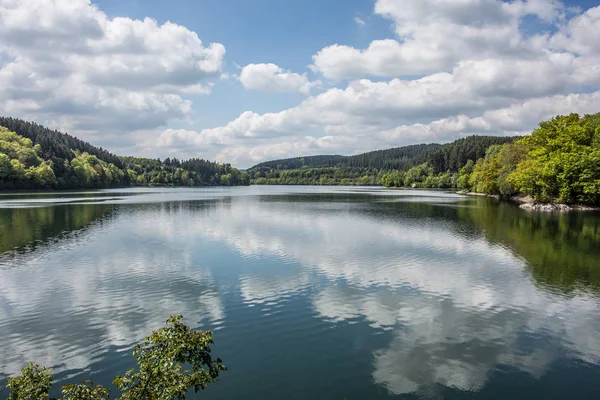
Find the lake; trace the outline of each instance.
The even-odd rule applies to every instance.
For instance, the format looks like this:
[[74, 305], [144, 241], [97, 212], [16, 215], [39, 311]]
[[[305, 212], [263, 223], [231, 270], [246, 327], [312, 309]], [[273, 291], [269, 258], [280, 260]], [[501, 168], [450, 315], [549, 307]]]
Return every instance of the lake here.
[[196, 396], [205, 399], [266, 399], [509, 398], [513, 399], [600, 398], [600, 215], [594, 213], [545, 214], [522, 211], [516, 205], [440, 191], [337, 187], [254, 187], [184, 189], [154, 188], [0, 195], [0, 386], [30, 360], [55, 368], [58, 383], [80, 382], [85, 376], [108, 386], [115, 375], [133, 367], [132, 346], [152, 330], [161, 327], [170, 314], [182, 313], [190, 326], [214, 331], [214, 355], [222, 358], [228, 369], [218, 382]]

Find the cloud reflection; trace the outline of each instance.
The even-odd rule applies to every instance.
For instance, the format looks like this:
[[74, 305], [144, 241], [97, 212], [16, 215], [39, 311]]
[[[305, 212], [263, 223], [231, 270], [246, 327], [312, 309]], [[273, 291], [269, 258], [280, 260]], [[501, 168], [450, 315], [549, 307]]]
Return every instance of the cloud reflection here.
[[[161, 222], [165, 218], [156, 218], [157, 207], [150, 207], [145, 211], [122, 212], [118, 218], [82, 233], [78, 236], [79, 245], [64, 251], [57, 249], [51, 252], [39, 247], [20, 257], [17, 264], [1, 272], [0, 287], [0, 338], [0, 372], [15, 374], [30, 360], [49, 366], [58, 366], [57, 372], [68, 370], [81, 371], [102, 358], [109, 349], [130, 350], [131, 346], [152, 330], [161, 327], [170, 314], [183, 313], [190, 325], [216, 329], [224, 323], [225, 313], [219, 290], [209, 269], [203, 268], [193, 259], [193, 244], [167, 230]], [[171, 212], [169, 219], [177, 218]]]
[[[540, 290], [525, 269], [526, 261], [501, 244], [491, 244], [482, 233], [465, 226], [463, 221], [450, 218], [427, 219], [412, 215], [410, 204], [393, 215], [368, 213], [361, 204], [322, 204], [308, 201], [304, 202], [269, 201], [246, 204], [244, 208], [234, 206], [201, 233], [212, 239], [226, 242], [242, 254], [270, 256], [300, 263], [302, 267], [294, 278], [271, 270], [266, 274], [243, 280], [242, 291], [246, 302], [259, 302], [302, 289], [311, 273], [326, 277], [328, 284], [313, 297], [313, 307], [319, 316], [333, 323], [364, 319], [374, 328], [394, 332], [389, 346], [374, 353], [374, 380], [396, 394], [419, 392], [427, 393], [439, 385], [466, 391], [476, 391], [482, 388], [490, 376], [501, 366], [517, 369], [537, 378], [542, 376], [558, 358], [565, 355], [596, 364], [600, 363], [600, 315], [597, 298], [582, 292], [566, 297]], [[543, 347], [541, 337], [550, 338]]]

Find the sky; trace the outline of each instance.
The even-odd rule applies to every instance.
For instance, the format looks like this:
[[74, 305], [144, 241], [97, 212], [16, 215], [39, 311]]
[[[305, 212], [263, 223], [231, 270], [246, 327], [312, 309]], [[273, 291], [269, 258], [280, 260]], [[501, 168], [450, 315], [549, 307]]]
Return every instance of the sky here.
[[540, 121], [558, 114], [600, 112], [600, 0], [325, 0], [0, 0], [0, 115], [22, 118], [69, 133], [118, 154], [158, 158], [205, 158], [246, 168], [265, 160], [320, 154], [353, 154], [416, 143], [447, 142], [473, 134], [502, 135], [528, 134]]

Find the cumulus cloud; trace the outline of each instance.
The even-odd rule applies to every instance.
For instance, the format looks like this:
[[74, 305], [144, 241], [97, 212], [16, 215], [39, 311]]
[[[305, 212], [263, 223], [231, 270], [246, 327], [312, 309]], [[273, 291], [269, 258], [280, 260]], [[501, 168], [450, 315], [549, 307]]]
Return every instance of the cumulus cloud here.
[[284, 70], [278, 66], [271, 63], [266, 64], [249, 64], [242, 68], [239, 79], [243, 86], [247, 89], [259, 90], [269, 92], [298, 92], [305, 95], [310, 95], [311, 88], [318, 86], [321, 82], [310, 82], [306, 74], [299, 74]]
[[551, 45], [556, 48], [572, 52], [577, 54], [597, 57], [600, 53], [600, 43], [596, 40], [589, 40], [600, 36], [600, 7], [595, 7], [582, 14], [571, 19], [557, 34], [553, 35], [550, 41]]
[[121, 17], [111, 18], [88, 0], [59, 0], [50, 2], [41, 0], [1, 0], [0, 5], [0, 54], [8, 60], [0, 68], [0, 98], [8, 100], [0, 103], [0, 112], [7, 115], [32, 116], [39, 121], [67, 119], [70, 126], [79, 131], [109, 129], [124, 131], [162, 126], [170, 119], [187, 117], [191, 110], [191, 103], [183, 97], [190, 94], [209, 94], [213, 85], [207, 79], [219, 77], [226, 47], [218, 43], [204, 44], [195, 33], [182, 26], [168, 22], [161, 25], [151, 18], [140, 20]]
[[521, 19], [527, 15], [534, 15], [546, 21], [552, 21], [560, 16], [561, 4], [551, 0], [533, 0], [508, 3], [498, 0], [477, 0], [455, 1], [431, 0], [412, 0], [400, 2], [392, 0], [377, 0], [375, 7], [375, 13], [392, 20], [398, 39], [375, 40], [364, 50], [337, 44], [326, 47], [313, 56], [313, 69], [332, 79], [352, 79], [368, 75], [390, 77], [411, 74], [420, 74], [449, 70], [460, 60], [501, 55], [505, 58], [529, 56], [538, 51], [532, 42], [523, 38], [519, 30]]
[[[231, 162], [244, 166], [249, 166], [264, 160], [302, 155], [323, 154], [347, 154], [380, 148], [397, 146], [419, 142], [445, 142], [472, 134], [510, 135], [527, 133], [540, 121], [558, 114], [567, 114], [572, 112], [595, 113], [600, 100], [600, 91], [539, 97], [527, 100], [498, 98], [493, 101], [485, 95], [478, 97], [470, 97], [460, 92], [465, 88], [458, 84], [454, 90], [443, 90], [451, 86], [436, 87], [437, 83], [411, 92], [406, 82], [376, 83], [369, 81], [354, 82], [344, 91], [336, 89], [308, 99], [299, 106], [277, 113], [260, 114], [247, 112], [225, 126], [198, 132], [186, 130], [166, 130], [160, 136], [158, 144], [167, 147], [171, 146], [201, 148], [212, 145], [223, 147], [216, 156], [218, 160]], [[423, 110], [438, 117], [427, 123], [418, 122], [398, 124], [400, 120], [412, 121], [427, 117]], [[471, 117], [460, 112], [461, 108], [479, 110], [479, 115]], [[324, 132], [319, 136], [314, 136], [315, 131]], [[425, 93], [424, 98], [419, 98], [417, 93]], [[540, 85], [541, 92], [546, 93], [546, 89]], [[521, 88], [517, 90], [515, 95], [521, 95]], [[473, 90], [487, 90], [485, 86]], [[497, 104], [505, 106], [486, 108]]]

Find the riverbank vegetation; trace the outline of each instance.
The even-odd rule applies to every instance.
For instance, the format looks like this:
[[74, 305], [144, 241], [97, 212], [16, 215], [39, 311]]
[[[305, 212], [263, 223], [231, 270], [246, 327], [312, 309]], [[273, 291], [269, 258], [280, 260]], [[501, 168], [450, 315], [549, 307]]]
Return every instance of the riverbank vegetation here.
[[168, 158], [164, 160], [129, 157], [120, 157], [69, 135], [48, 129], [36, 124], [17, 119], [0, 117], [0, 189], [59, 189], [100, 188], [134, 186], [213, 186], [217, 185], [232, 186], [250, 184], [250, 176], [234, 168], [228, 164], [220, 164], [200, 159], [192, 159], [184, 161]]
[[382, 184], [389, 187], [457, 188], [467, 192], [473, 192], [503, 197], [528, 196], [532, 201], [542, 203], [562, 203], [567, 204], [600, 205], [600, 113], [581, 117], [577, 114], [558, 116], [540, 123], [538, 128], [529, 135], [513, 142], [502, 144], [493, 144], [488, 147], [483, 157], [468, 160], [457, 173], [450, 171], [436, 174], [431, 165], [427, 163], [404, 171], [394, 171], [382, 176]]
[[530, 196], [534, 201], [546, 203], [556, 202], [570, 204], [600, 205], [600, 113], [581, 117], [577, 114], [556, 117], [540, 123], [538, 128], [531, 134], [513, 143], [490, 147], [484, 156], [473, 163], [469, 163], [460, 171], [457, 186], [463, 190], [505, 197], [518, 196]]
[[[197, 392], [217, 380], [220, 372], [226, 369], [219, 358], [214, 359], [211, 354], [212, 333], [193, 330], [181, 322], [182, 315], [169, 318], [167, 326], [155, 331], [140, 344], [135, 347], [133, 354], [137, 360], [137, 369], [132, 369], [114, 379], [113, 383], [122, 394], [116, 399], [125, 400], [159, 399], [172, 400], [185, 399], [186, 393], [192, 389]], [[53, 378], [50, 369], [31, 363], [22, 370], [20, 377], [8, 378], [7, 387], [11, 390], [8, 400], [48, 400]], [[110, 398], [110, 390], [87, 380], [80, 384], [68, 384], [61, 387], [62, 400], [104, 400]]]

